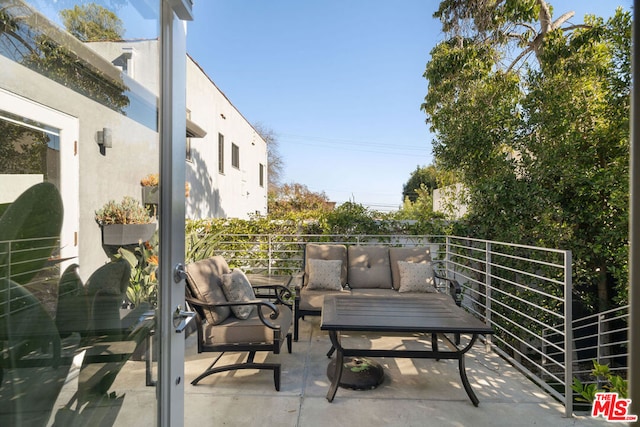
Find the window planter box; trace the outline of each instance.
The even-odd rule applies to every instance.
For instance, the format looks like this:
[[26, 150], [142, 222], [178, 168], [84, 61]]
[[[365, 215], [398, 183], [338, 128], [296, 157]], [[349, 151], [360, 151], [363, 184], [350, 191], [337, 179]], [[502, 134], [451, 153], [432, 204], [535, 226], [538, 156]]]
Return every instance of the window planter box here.
[[121, 246], [134, 244], [138, 244], [140, 241], [145, 242], [151, 239], [156, 228], [156, 223], [150, 223], [148, 224], [112, 224], [102, 226], [102, 233], [103, 245], [112, 246]]
[[159, 202], [159, 186], [142, 186], [142, 198], [143, 204], [153, 204], [157, 205]]

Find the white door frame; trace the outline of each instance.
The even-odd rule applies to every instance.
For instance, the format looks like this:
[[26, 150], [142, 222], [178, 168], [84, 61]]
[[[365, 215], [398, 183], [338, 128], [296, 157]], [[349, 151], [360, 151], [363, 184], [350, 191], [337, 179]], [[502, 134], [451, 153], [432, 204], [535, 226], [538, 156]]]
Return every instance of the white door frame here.
[[185, 332], [178, 332], [176, 328], [181, 320], [180, 315], [185, 303], [184, 278], [180, 269], [184, 262], [185, 248], [185, 204], [186, 142], [186, 24], [184, 20], [191, 20], [191, 0], [163, 0], [161, 5], [160, 50], [160, 147], [159, 254], [159, 304], [156, 336], [159, 340], [158, 387], [158, 425], [163, 426], [180, 426], [184, 424], [184, 372]]
[[55, 129], [59, 130], [60, 152], [60, 191], [64, 208], [64, 215], [60, 239], [60, 257], [67, 260], [61, 264], [61, 272], [70, 263], [75, 261], [70, 259], [78, 257], [78, 243], [77, 234], [79, 227], [79, 159], [77, 145], [79, 138], [79, 122], [77, 118], [43, 105], [0, 88], [0, 109], [16, 115]]

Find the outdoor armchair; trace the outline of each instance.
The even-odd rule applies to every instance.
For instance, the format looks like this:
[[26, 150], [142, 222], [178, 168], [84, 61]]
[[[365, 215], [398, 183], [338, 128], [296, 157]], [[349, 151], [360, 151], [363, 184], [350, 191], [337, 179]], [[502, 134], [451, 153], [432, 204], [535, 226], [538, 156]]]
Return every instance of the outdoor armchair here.
[[[239, 270], [231, 270], [222, 256], [216, 256], [192, 263], [187, 266], [186, 302], [196, 311], [197, 345], [198, 353], [205, 352], [220, 353], [206, 370], [191, 382], [195, 385], [204, 378], [215, 373], [245, 369], [273, 370], [275, 387], [279, 392], [281, 367], [279, 363], [258, 363], [254, 360], [256, 352], [266, 351], [278, 354], [286, 338], [288, 353], [292, 351], [291, 345], [292, 337], [290, 330], [293, 316], [291, 308], [280, 296], [289, 292], [285, 287], [278, 285], [261, 285], [260, 289], [270, 288], [274, 290], [274, 301], [256, 298], [253, 289], [244, 274]], [[246, 362], [216, 366], [225, 352], [248, 352]]]

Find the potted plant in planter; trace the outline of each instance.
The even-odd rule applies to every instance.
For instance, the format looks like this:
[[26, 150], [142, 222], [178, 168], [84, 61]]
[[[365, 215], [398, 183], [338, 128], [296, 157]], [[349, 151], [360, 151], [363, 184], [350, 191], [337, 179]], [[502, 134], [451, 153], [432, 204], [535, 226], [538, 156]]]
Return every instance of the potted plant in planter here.
[[159, 174], [149, 174], [143, 178], [140, 182], [142, 189], [142, 200], [145, 205], [151, 204], [156, 205], [159, 203]]
[[[159, 202], [159, 174], [149, 174], [143, 178], [140, 182], [142, 189], [142, 198], [143, 204], [148, 205], [157, 205]], [[187, 181], [185, 184], [185, 197], [189, 197], [191, 187]]]
[[136, 200], [129, 196], [125, 196], [120, 203], [111, 200], [96, 212], [95, 219], [102, 228], [103, 238], [103, 245], [112, 246], [122, 246], [134, 244], [147, 241], [151, 238], [156, 228], [156, 225], [146, 209]]

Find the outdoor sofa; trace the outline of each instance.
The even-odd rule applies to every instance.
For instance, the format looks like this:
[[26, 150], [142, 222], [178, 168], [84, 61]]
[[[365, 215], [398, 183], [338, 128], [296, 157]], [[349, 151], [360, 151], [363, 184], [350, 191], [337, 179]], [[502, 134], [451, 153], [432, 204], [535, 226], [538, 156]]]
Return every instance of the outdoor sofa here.
[[328, 295], [350, 295], [387, 297], [392, 298], [433, 298], [435, 292], [448, 292], [458, 306], [461, 302], [461, 288], [457, 281], [446, 278], [436, 272], [437, 265], [432, 259], [430, 246], [410, 247], [397, 247], [358, 245], [347, 246], [340, 244], [320, 244], [308, 243], [305, 248], [303, 271], [294, 278], [296, 294], [294, 304], [294, 341], [298, 340], [299, 320], [307, 315], [321, 315], [324, 297]]

